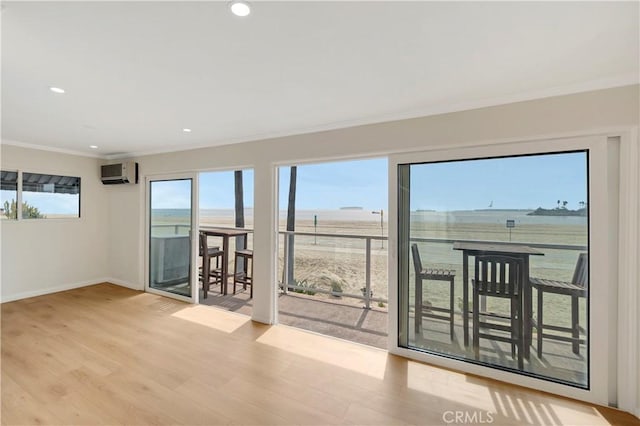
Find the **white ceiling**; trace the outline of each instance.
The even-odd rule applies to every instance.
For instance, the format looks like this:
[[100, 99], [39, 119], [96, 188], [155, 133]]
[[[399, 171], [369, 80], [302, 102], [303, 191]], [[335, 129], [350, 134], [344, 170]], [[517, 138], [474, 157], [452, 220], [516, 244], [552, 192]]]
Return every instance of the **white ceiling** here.
[[[242, 19], [230, 14], [226, 2], [5, 2], [2, 14], [2, 140], [98, 155], [157, 152], [216, 145], [464, 109], [500, 103], [635, 83], [639, 82], [639, 2], [498, 3], [468, 2], [254, 2], [252, 15]], [[67, 90], [59, 96], [47, 90], [52, 85]]]

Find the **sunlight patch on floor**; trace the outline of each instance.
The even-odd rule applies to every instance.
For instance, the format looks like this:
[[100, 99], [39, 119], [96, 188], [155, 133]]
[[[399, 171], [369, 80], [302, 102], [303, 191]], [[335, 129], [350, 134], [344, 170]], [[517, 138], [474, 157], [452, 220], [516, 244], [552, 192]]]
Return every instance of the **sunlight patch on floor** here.
[[232, 333], [251, 320], [251, 317], [226, 312], [219, 310], [214, 310], [207, 306], [193, 305], [175, 312], [172, 316], [178, 318], [202, 325], [227, 333]]
[[329, 364], [382, 380], [386, 371], [387, 353], [382, 350], [340, 340], [285, 326], [270, 327], [256, 342], [268, 345], [308, 358]]
[[406, 380], [407, 388], [413, 390], [428, 394], [439, 396], [443, 395], [443, 389], [447, 389], [452, 392], [457, 388], [462, 392], [469, 393], [473, 393], [475, 397], [465, 401], [466, 404], [477, 408], [480, 410], [497, 411], [494, 406], [488, 406], [487, 401], [490, 401], [489, 392], [486, 385], [480, 383], [476, 384], [467, 382], [464, 374], [441, 369], [437, 367], [414, 361], [408, 360], [406, 370]]
[[574, 404], [570, 404], [567, 402], [561, 400], [557, 401], [550, 400], [546, 405], [554, 414], [567, 424], [569, 419], [576, 424], [595, 425], [609, 425], [611, 424], [599, 411], [592, 407]]

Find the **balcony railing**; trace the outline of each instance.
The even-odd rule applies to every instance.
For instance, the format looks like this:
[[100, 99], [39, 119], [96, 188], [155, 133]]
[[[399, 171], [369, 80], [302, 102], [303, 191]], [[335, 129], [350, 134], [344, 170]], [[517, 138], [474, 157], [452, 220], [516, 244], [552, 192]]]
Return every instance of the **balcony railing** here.
[[[290, 256], [289, 236], [294, 236], [327, 239], [364, 241], [364, 286], [361, 291], [362, 295], [351, 292], [337, 292], [330, 290], [316, 287], [311, 290], [316, 293], [362, 300], [366, 309], [371, 309], [371, 302], [388, 303], [388, 298], [376, 296], [372, 291], [372, 251], [375, 240], [383, 243], [388, 240], [388, 236], [359, 234], [345, 234], [287, 231], [279, 231], [280, 235], [284, 236], [283, 252], [283, 269], [282, 280], [279, 284], [285, 294], [290, 290], [309, 291], [309, 287], [299, 285], [295, 282], [289, 282], [290, 271], [293, 266], [288, 259], [295, 259], [295, 253]], [[575, 251], [586, 251], [588, 247], [583, 245], [534, 243], [496, 241], [483, 241], [484, 243], [516, 245], [517, 246], [526, 246], [539, 249]], [[420, 243], [451, 244], [455, 242], [481, 242], [477, 240], [431, 238], [422, 238], [414, 237], [409, 241]], [[183, 228], [189, 229], [191, 225], [183, 224], [160, 224], [151, 226], [155, 229], [168, 229], [167, 235], [181, 235]], [[253, 229], [246, 228], [251, 234]]]
[[[288, 282], [290, 264], [289, 259], [294, 257], [289, 255], [289, 237], [290, 235], [307, 237], [363, 240], [365, 243], [364, 258], [365, 272], [365, 285], [361, 295], [342, 292], [338, 294], [343, 297], [359, 299], [364, 301], [366, 310], [371, 308], [371, 302], [378, 302], [387, 303], [388, 299], [380, 297], [373, 297], [371, 289], [371, 263], [372, 241], [386, 241], [389, 237], [377, 235], [342, 234], [287, 231], [280, 231], [279, 233], [285, 236], [284, 241], [284, 252], [283, 281], [280, 285], [285, 294], [289, 290], [297, 290], [302, 291], [309, 290], [309, 288], [295, 283]], [[525, 246], [542, 249], [577, 251], [583, 251], [587, 250], [587, 246], [582, 245], [515, 242], [493, 241], [483, 241], [483, 243], [516, 245], [517, 246]], [[429, 238], [420, 238], [416, 237], [410, 239], [411, 242], [424, 243], [451, 244], [455, 242], [481, 242], [476, 240]], [[334, 291], [318, 288], [313, 288], [313, 292], [331, 295], [337, 295]]]
[[[182, 233], [180, 232], [182, 228], [185, 228], [187, 232], [192, 227], [188, 224], [155, 224], [150, 226], [152, 230], [165, 229], [169, 231], [165, 235], [186, 235], [186, 232]], [[173, 233], [171, 233], [171, 229], [173, 229]]]
[[[389, 239], [383, 236], [375, 235], [341, 234], [286, 231], [280, 231], [279, 233], [285, 236], [284, 241], [284, 248], [283, 283], [280, 284], [285, 295], [290, 290], [298, 290], [305, 291], [309, 288], [288, 282], [289, 272], [291, 266], [289, 262], [290, 257], [289, 252], [289, 240], [288, 236], [301, 236], [327, 238], [350, 239], [364, 241], [365, 245], [365, 284], [362, 290], [362, 295], [351, 293], [340, 292], [339, 296], [344, 297], [364, 300], [366, 309], [370, 309], [371, 302], [376, 302], [387, 303], [388, 299], [379, 297], [373, 297], [371, 287], [371, 257], [372, 241], [385, 241]], [[313, 292], [337, 296], [339, 294], [334, 291], [314, 287]]]

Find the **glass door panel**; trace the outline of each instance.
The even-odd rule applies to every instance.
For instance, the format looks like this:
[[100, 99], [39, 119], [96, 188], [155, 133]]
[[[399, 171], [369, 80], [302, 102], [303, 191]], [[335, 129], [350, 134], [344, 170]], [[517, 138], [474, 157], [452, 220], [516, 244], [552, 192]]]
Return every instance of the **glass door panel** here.
[[149, 255], [148, 288], [192, 299], [192, 243], [191, 239], [193, 227], [193, 179], [149, 180], [149, 244], [148, 251]]
[[399, 345], [405, 347], [585, 388], [589, 387], [588, 367], [589, 363], [589, 225], [588, 150], [568, 152], [404, 164], [398, 164], [398, 189]]

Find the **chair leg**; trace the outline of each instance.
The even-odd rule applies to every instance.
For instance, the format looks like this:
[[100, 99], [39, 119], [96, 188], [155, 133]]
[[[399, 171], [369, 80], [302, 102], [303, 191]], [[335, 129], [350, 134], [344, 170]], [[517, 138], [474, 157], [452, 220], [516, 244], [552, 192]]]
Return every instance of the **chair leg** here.
[[204, 276], [203, 276], [202, 280], [203, 298], [206, 299], [208, 295], [208, 286]]
[[243, 256], [244, 260], [243, 265], [243, 278], [242, 282], [243, 286], [243, 290], [246, 290], [247, 286], [250, 286], [250, 298], [254, 297], [253, 296], [253, 256]]
[[516, 330], [516, 337], [518, 356], [518, 369], [523, 371], [524, 367], [524, 336], [522, 331], [523, 329], [523, 314], [521, 306], [521, 303], [516, 303], [516, 314], [517, 316], [515, 320]]
[[210, 270], [210, 257], [206, 254], [202, 256], [202, 272], [203, 294], [203, 299], [207, 299], [210, 285], [210, 276], [209, 278]]
[[571, 295], [572, 311], [572, 339], [573, 337], [572, 347], [573, 353], [579, 355], [579, 297]]
[[253, 276], [254, 278], [253, 271], [253, 257], [249, 258], [251, 259], [247, 259], [247, 262], [251, 261], [250, 262], [250, 274], [251, 272], [250, 279], [250, 298], [254, 297], [253, 296]]
[[537, 290], [537, 348], [537, 352], [538, 358], [542, 358], [543, 342], [543, 292], [539, 287]]
[[511, 318], [512, 316], [511, 325], [511, 350], [512, 358], [516, 358], [516, 343], [518, 338], [517, 333], [517, 325], [515, 320], [517, 313], [517, 300], [513, 298], [511, 300]]
[[454, 280], [452, 277], [450, 280], [450, 307], [449, 305], [450, 313], [450, 337], [453, 342], [454, 336]]
[[238, 272], [238, 255], [236, 254], [234, 261], [234, 268], [233, 287], [233, 294], [236, 294], [236, 288]]
[[243, 290], [246, 290], [247, 286], [247, 282], [249, 278], [248, 272], [249, 270], [249, 258], [244, 256], [243, 257], [243, 269], [242, 273], [244, 274], [244, 279], [242, 283], [243, 285]]
[[415, 298], [414, 302], [415, 304], [415, 327], [416, 339], [421, 332], [422, 314], [422, 281], [420, 277], [416, 276], [415, 281]]
[[479, 345], [479, 296], [478, 292], [474, 288], [473, 295], [473, 347], [475, 359], [478, 360], [479, 358], [479, 354], [480, 350]]

